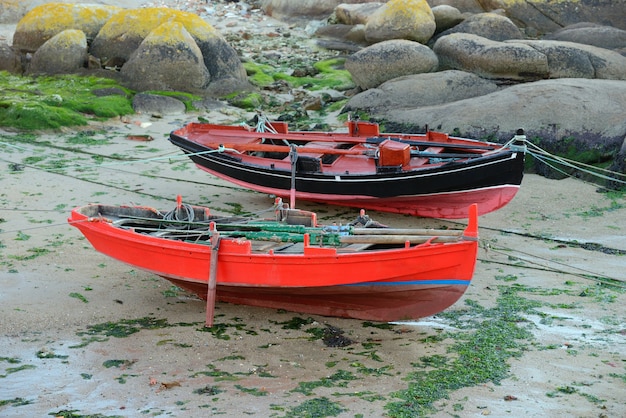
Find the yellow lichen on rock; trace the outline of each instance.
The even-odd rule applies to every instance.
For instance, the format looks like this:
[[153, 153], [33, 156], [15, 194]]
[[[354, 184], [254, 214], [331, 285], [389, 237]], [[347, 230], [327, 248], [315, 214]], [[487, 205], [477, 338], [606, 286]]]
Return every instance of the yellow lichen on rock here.
[[436, 27], [435, 19], [431, 9], [426, 0], [391, 0], [374, 12], [369, 18], [365, 26], [364, 31], [365, 38], [369, 43], [374, 43], [392, 39], [405, 39], [419, 42], [424, 44], [431, 38], [435, 31]]
[[18, 23], [16, 31], [21, 29], [38, 30], [56, 33], [66, 29], [81, 29], [96, 24], [100, 26], [113, 15], [124, 9], [115, 6], [95, 5], [88, 5], [57, 3], [47, 3], [34, 8], [23, 17]]
[[432, 16], [432, 11], [426, 0], [389, 0], [381, 10], [383, 15], [397, 19], [400, 17], [408, 19], [412, 21], [418, 16], [424, 14]]
[[86, 50], [87, 46], [85, 35], [81, 30], [71, 29], [63, 31], [50, 40], [55, 40], [57, 46], [67, 48], [71, 46], [78, 45], [83, 46]]
[[194, 42], [191, 37], [188, 41], [184, 35], [186, 34], [189, 38], [189, 34], [182, 23], [174, 21], [170, 21], [162, 24], [152, 30], [142, 43], [142, 45], [174, 45], [186, 41]]
[[185, 28], [194, 38], [204, 40], [220, 35], [215, 28], [195, 14], [164, 8], [146, 8], [144, 9], [135, 9], [123, 11], [112, 17], [104, 26], [101, 30], [99, 36], [106, 39], [114, 39], [120, 36], [127, 35], [135, 35], [139, 37], [144, 38], [156, 28], [167, 22], [180, 22]]
[[64, 30], [75, 29], [83, 31], [89, 40], [95, 38], [100, 29], [109, 18], [124, 9], [115, 6], [93, 5], [80, 5], [60, 3], [48, 3], [36, 7], [31, 10], [18, 22], [13, 37], [13, 45], [21, 51], [34, 51], [51, 38]]

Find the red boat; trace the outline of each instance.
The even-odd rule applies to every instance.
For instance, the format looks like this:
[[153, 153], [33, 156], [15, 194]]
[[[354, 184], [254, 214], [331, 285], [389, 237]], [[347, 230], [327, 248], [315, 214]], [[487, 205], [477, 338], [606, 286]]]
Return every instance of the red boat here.
[[242, 126], [229, 126], [205, 123], [191, 123], [170, 133], [169, 140], [184, 151], [198, 167], [216, 176], [246, 188], [290, 199], [292, 204], [297, 199], [375, 210], [438, 218], [467, 218], [470, 204], [477, 203], [479, 215], [499, 209], [512, 200], [519, 189], [523, 175], [526, 146], [524, 132], [520, 131], [505, 145], [455, 137], [439, 132], [429, 131], [424, 134], [380, 133], [377, 123], [348, 121], [348, 133], [304, 131], [290, 132], [285, 122], [270, 122], [262, 118], [255, 129]]
[[354, 222], [343, 225], [317, 226], [315, 213], [287, 208], [279, 202], [271, 219], [223, 218], [211, 215], [207, 208], [186, 205], [179, 202], [175, 209], [166, 213], [151, 208], [93, 204], [74, 208], [67, 222], [82, 232], [95, 249], [113, 258], [157, 275], [207, 300], [207, 325], [212, 326], [214, 300], [239, 304], [287, 310], [303, 313], [377, 321], [392, 321], [418, 318], [435, 314], [446, 309], [459, 299], [470, 284], [476, 263], [478, 232], [476, 204], [471, 207], [468, 227], [463, 230], [370, 228], [366, 226], [379, 226], [362, 213]]

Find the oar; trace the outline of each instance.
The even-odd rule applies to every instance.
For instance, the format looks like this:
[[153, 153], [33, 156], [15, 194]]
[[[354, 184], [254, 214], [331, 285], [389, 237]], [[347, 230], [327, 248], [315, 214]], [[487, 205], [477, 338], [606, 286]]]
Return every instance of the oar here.
[[354, 228], [350, 231], [352, 235], [408, 235], [412, 236], [416, 235], [439, 236], [458, 236], [462, 235], [463, 231], [457, 230], [448, 230], [430, 229], [432, 228], [425, 229], [415, 228], [417, 229], [393, 228]]
[[[291, 147], [286, 145], [279, 145], [255, 143], [236, 144], [232, 143], [204, 144], [205, 146], [215, 148], [233, 149], [239, 151], [253, 151], [276, 152], [288, 154], [291, 150]], [[297, 147], [298, 153], [328, 154], [351, 155], [363, 155], [366, 150], [352, 150], [317, 147], [311, 147], [308, 146], [304, 147]]]
[[[465, 149], [471, 149], [492, 150], [496, 148], [496, 146], [486, 144], [476, 141], [476, 144], [470, 143], [462, 144], [450, 142], [438, 142], [423, 140], [425, 141], [420, 141], [400, 138], [380, 136], [381, 137], [372, 137], [366, 138], [366, 143], [371, 144], [379, 144], [388, 139], [413, 146], [438, 147], [450, 148]], [[464, 141], [474, 141], [468, 139]]]
[[437, 243], [441, 243], [458, 242], [460, 238], [459, 236], [434, 236], [412, 235], [348, 235], [339, 237], [340, 242], [347, 244], [400, 244], [408, 242], [411, 244], [417, 244], [424, 243], [429, 241]]

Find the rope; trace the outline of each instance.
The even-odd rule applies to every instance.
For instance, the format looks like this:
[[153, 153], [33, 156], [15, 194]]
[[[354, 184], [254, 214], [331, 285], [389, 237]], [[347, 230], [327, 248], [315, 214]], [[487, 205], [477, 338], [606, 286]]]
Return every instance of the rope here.
[[[528, 153], [560, 173], [567, 176], [572, 177], [570, 174], [556, 167], [547, 161], [551, 161], [603, 179], [616, 182], [623, 184], [626, 184], [626, 180], [622, 180], [616, 177], [621, 177], [626, 178], [626, 174], [624, 174], [572, 160], [566, 158], [553, 155], [534, 144], [527, 142], [529, 148]], [[611, 176], [598, 173], [597, 171], [605, 172], [611, 175]], [[531, 148], [535, 148], [537, 152], [530, 149]]]
[[[94, 164], [90, 164], [78, 163], [56, 168], [43, 168], [21, 163], [19, 164], [27, 167], [39, 169], [48, 172], [57, 173], [69, 169], [74, 169], [81, 170], [103, 168], [141, 163], [148, 163], [165, 160], [169, 161], [174, 160], [186, 160], [191, 156], [195, 156], [214, 153], [224, 152], [224, 149], [217, 149], [198, 152], [196, 153], [180, 154], [176, 151], [160, 156], [142, 159], [129, 159], [121, 161], [114, 161], [106, 163]], [[15, 148], [21, 151], [32, 151], [32, 149], [21, 147], [15, 145], [0, 141], [0, 145]], [[90, 155], [105, 158], [113, 159], [111, 156], [91, 153]], [[11, 161], [1, 157], [0, 159], [9, 163], [18, 164]]]
[[190, 204], [182, 203], [181, 205], [165, 214], [160, 214], [164, 220], [171, 221], [184, 222], [193, 223], [195, 215], [194, 209]]
[[[492, 251], [498, 254], [516, 258], [520, 260], [540, 267], [541, 270], [564, 274], [567, 274], [596, 281], [605, 284], [625, 288], [626, 290], [626, 282], [620, 279], [600, 274], [581, 268], [568, 265], [557, 261], [551, 260], [535, 255], [505, 247], [500, 247], [496, 248], [489, 245], [485, 251]], [[551, 268], [547, 265], [520, 257], [510, 253], [516, 253], [544, 261], [545, 262], [552, 263], [572, 269], [578, 270], [580, 273], [570, 271]], [[511, 265], [518, 268], [532, 268], [539, 269], [536, 267], [521, 266], [518, 264], [512, 264], [500, 262], [495, 262], [491, 260], [484, 259], [480, 259], [480, 261], [507, 265]]]

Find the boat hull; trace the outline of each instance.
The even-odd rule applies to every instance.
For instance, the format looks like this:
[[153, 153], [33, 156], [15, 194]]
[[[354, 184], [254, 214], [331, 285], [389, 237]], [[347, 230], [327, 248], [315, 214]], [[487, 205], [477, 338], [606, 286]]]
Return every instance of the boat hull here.
[[[512, 176], [507, 176], [507, 171], [515, 167], [505, 163], [501, 171], [494, 167], [490, 175], [496, 180], [490, 186], [482, 187], [479, 182], [451, 185], [447, 191], [442, 187], [434, 188], [429, 185], [438, 183], [438, 178], [413, 179], [402, 181], [394, 180], [395, 184], [390, 184], [389, 187], [398, 188], [405, 187], [402, 192], [398, 191], [398, 195], [386, 196], [358, 195], [355, 183], [343, 184], [336, 190], [336, 194], [308, 191], [303, 178], [296, 178], [295, 198], [299, 200], [393, 213], [432, 218], [453, 219], [463, 219], [469, 216], [468, 207], [475, 202], [478, 206], [478, 214], [483, 215], [497, 210], [507, 205], [516, 195], [520, 188], [521, 178], [517, 179]], [[277, 173], [263, 173], [263, 169], [245, 174], [241, 169], [226, 170], [223, 164], [204, 158], [191, 157], [200, 169], [242, 187], [286, 199], [291, 197], [291, 190], [280, 187], [269, 187], [271, 177], [276, 177]], [[361, 179], [363, 188], [370, 188], [375, 179]], [[471, 181], [480, 175], [474, 172], [468, 172], [467, 176]], [[408, 194], [404, 190], [413, 191], [424, 190], [413, 194]], [[283, 184], [288, 181], [288, 174], [284, 174]], [[342, 182], [334, 177], [327, 182]], [[445, 177], [447, 173], [441, 173], [436, 177]], [[523, 167], [523, 158], [518, 164]], [[420, 183], [427, 184], [421, 188]], [[522, 167], [516, 172], [521, 173]], [[224, 173], [231, 173], [234, 177]], [[437, 185], [442, 186], [441, 182]]]
[[[376, 251], [342, 253], [331, 247], [305, 246], [299, 254], [257, 253], [251, 252], [250, 241], [226, 239], [221, 241], [218, 253], [216, 279], [216, 299], [223, 302], [287, 310], [304, 313], [378, 321], [392, 321], [429, 316], [447, 309], [461, 297], [471, 282], [475, 266], [477, 251], [477, 225], [465, 231], [466, 238], [454, 243], [426, 243]], [[80, 230], [96, 250], [120, 261], [162, 277], [202, 298], [207, 300], [210, 269], [212, 261], [211, 246], [142, 235], [131, 230], [121, 229], [101, 217], [90, 217], [76, 207], [68, 221]]]
[[[199, 168], [211, 174], [243, 187], [260, 192], [288, 198], [425, 217], [456, 219], [468, 217], [468, 207], [475, 202], [478, 206], [478, 214], [482, 215], [500, 209], [511, 201], [518, 191], [523, 177], [525, 153], [518, 147], [495, 149], [480, 155], [475, 154], [465, 159], [452, 159], [440, 163], [420, 165], [412, 158], [407, 166], [380, 169], [377, 158], [356, 155], [359, 149], [366, 153], [368, 148], [358, 143], [353, 149], [354, 155], [340, 155], [330, 163], [307, 168], [304, 163], [294, 171], [286, 158], [278, 161], [242, 153], [215, 152], [215, 144], [211, 145], [207, 141], [228, 140], [234, 143], [237, 131], [233, 129], [226, 131], [230, 136], [221, 138], [210, 129], [193, 123], [192, 126], [170, 133], [170, 141], [184, 151]], [[366, 138], [338, 134], [319, 138], [331, 143], [333, 139], [338, 144], [346, 141]], [[457, 146], [472, 147], [484, 147], [485, 143], [468, 140], [457, 140]], [[310, 159], [312, 154], [306, 155], [306, 147], [301, 147], [298, 152]], [[415, 135], [396, 139], [407, 141], [419, 138]], [[241, 137], [241, 142], [249, 141], [249, 137]], [[298, 138], [295, 132], [289, 138]], [[337, 149], [328, 152], [343, 152]]]
[[[365, 285], [294, 288], [288, 289], [283, 288], [251, 287], [236, 288], [218, 285], [217, 294], [218, 300], [229, 303], [285, 310], [302, 313], [384, 322], [415, 319], [436, 314], [448, 308], [457, 302], [465, 292], [470, 282], [462, 280], [441, 280], [430, 282], [423, 280], [419, 284], [403, 285]], [[206, 284], [168, 278], [170, 282], [205, 299], [207, 288]]]

